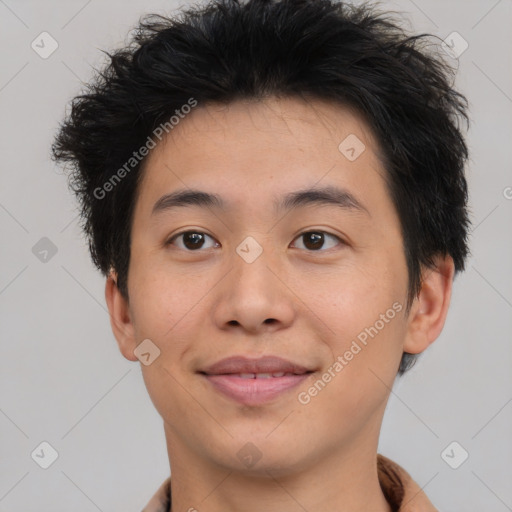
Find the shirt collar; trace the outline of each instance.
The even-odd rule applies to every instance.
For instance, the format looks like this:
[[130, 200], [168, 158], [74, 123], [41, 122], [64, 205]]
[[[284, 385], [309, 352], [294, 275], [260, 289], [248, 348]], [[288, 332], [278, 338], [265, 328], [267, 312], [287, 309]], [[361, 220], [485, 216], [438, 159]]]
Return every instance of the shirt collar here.
[[[394, 512], [438, 512], [426, 495], [418, 485], [404, 469], [396, 463], [389, 459], [377, 453], [377, 465], [379, 482], [386, 498]], [[169, 512], [171, 504], [171, 477], [168, 477], [161, 485], [143, 510], [142, 512]]]

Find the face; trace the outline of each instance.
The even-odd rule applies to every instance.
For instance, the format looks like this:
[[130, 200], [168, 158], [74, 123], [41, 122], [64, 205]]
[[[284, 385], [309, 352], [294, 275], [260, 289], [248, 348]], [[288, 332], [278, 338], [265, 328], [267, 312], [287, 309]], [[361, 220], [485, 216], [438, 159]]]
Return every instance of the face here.
[[[131, 259], [128, 280], [129, 303], [117, 302], [126, 315], [117, 314], [124, 327], [116, 333], [124, 356], [134, 361], [133, 349], [148, 338], [161, 352], [152, 364], [141, 366], [149, 395], [164, 422], [168, 444], [177, 452], [230, 469], [290, 471], [304, 469], [316, 460], [370, 445], [376, 450], [383, 411], [409, 334], [410, 320], [404, 316], [408, 279], [399, 220], [384, 182], [384, 170], [376, 155], [377, 143], [361, 118], [347, 108], [316, 100], [312, 102], [289, 98], [196, 107], [149, 155], [137, 198], [132, 229]], [[167, 195], [194, 190], [217, 196], [218, 201], [176, 201]], [[212, 371], [211, 365], [234, 355], [251, 360], [248, 367], [233, 365]], [[272, 355], [296, 366], [264, 365], [250, 367], [251, 361]], [[249, 379], [241, 373], [267, 373], [282, 369], [294, 375]]]

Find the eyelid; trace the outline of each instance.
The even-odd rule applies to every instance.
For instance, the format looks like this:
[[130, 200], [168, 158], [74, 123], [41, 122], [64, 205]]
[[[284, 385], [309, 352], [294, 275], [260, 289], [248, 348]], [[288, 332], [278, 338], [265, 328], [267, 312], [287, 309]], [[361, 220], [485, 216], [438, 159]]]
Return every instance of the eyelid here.
[[[220, 243], [213, 237], [213, 236], [206, 232], [200, 229], [188, 228], [172, 235], [166, 240], [164, 244], [165, 246], [169, 245], [173, 245], [174, 240], [180, 236], [185, 234], [188, 233], [200, 234], [208, 236], [218, 244]], [[199, 250], [194, 251], [188, 250], [186, 250], [186, 252], [202, 252]]]
[[[294, 241], [306, 234], [313, 233], [320, 233], [334, 238], [342, 245], [349, 245], [344, 239], [339, 236], [324, 229], [309, 228], [305, 230], [298, 233], [293, 240]], [[331, 250], [336, 249], [334, 248], [323, 250], [324, 249], [316, 250], [306, 250], [306, 252], [313, 253], [329, 252]]]

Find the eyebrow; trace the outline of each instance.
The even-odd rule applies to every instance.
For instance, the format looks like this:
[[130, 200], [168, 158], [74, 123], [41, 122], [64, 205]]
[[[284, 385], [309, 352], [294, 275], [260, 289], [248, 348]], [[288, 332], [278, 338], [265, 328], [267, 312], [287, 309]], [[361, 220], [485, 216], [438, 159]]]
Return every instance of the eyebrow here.
[[[349, 191], [332, 186], [328, 186], [320, 188], [309, 188], [289, 193], [274, 202], [274, 207], [277, 212], [284, 210], [289, 210], [312, 205], [326, 206], [331, 205], [337, 206], [345, 210], [365, 213], [371, 216], [367, 208]], [[219, 210], [226, 210], [228, 205], [220, 195], [206, 192], [196, 189], [186, 189], [174, 191], [159, 198], [154, 205], [152, 212], [153, 215], [179, 207], [192, 207], [211, 208]]]

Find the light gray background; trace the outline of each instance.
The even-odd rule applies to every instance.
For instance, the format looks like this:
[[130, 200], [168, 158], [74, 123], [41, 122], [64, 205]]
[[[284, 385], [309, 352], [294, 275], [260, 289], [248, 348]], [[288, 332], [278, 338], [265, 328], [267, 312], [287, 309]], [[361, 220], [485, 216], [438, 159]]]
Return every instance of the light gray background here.
[[[77, 209], [62, 172], [49, 160], [49, 147], [67, 103], [105, 58], [99, 50], [120, 46], [141, 15], [147, 12], [171, 12], [181, 4], [159, 0], [73, 1], [0, 0], [0, 151], [1, 157], [0, 224], [2, 229], [0, 287], [1, 386], [0, 391], [0, 512], [140, 510], [169, 472], [162, 421], [149, 399], [141, 375], [140, 364], [124, 360], [112, 335], [104, 303], [104, 281], [90, 263], [87, 248], [77, 224]], [[448, 321], [442, 334], [409, 374], [395, 384], [384, 423], [379, 451], [404, 466], [441, 511], [504, 512], [512, 509], [512, 341], [512, 199], [511, 148], [512, 139], [511, 0], [382, 2], [382, 7], [403, 12], [412, 30], [445, 36], [457, 30], [470, 45], [460, 57], [457, 86], [469, 97], [472, 123], [468, 138], [471, 154], [468, 170], [473, 228], [471, 240], [472, 255], [467, 271], [456, 279]], [[44, 30], [57, 40], [60, 47], [46, 61], [33, 51], [30, 43]], [[33, 462], [31, 453], [43, 441], [50, 442], [60, 456], [46, 471]], [[441, 452], [455, 439], [470, 455], [458, 469], [451, 469], [440, 456]], [[44, 236], [54, 243], [59, 251], [44, 264], [32, 253], [32, 248]]]

